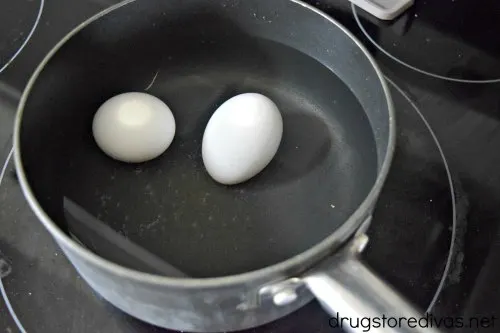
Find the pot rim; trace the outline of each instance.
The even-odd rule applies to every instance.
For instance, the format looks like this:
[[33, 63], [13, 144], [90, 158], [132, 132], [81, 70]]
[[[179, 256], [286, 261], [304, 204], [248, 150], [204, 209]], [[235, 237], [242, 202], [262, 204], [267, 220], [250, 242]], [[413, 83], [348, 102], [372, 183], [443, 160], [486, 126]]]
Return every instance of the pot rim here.
[[375, 71], [384, 92], [387, 103], [389, 116], [389, 135], [386, 154], [376, 180], [369, 193], [355, 211], [342, 225], [323, 240], [301, 253], [276, 264], [256, 270], [238, 274], [218, 277], [202, 278], [173, 278], [139, 271], [119, 265], [101, 257], [75, 242], [71, 237], [63, 232], [52, 220], [43, 209], [37, 200], [26, 177], [24, 170], [20, 145], [20, 137], [22, 118], [25, 105], [35, 82], [45, 66], [62, 46], [76, 34], [91, 23], [117, 9], [138, 0], [125, 0], [96, 14], [79, 25], [67, 34], [54, 46], [37, 67], [30, 79], [22, 95], [17, 111], [14, 127], [14, 158], [16, 170], [22, 191], [32, 210], [59, 245], [79, 255], [87, 262], [115, 275], [135, 280], [139, 282], [162, 286], [168, 286], [189, 289], [204, 289], [239, 284], [254, 280], [266, 279], [267, 276], [277, 276], [281, 272], [288, 271], [294, 267], [298, 267], [305, 262], [312, 261], [323, 253], [332, 252], [360, 227], [364, 220], [366, 213], [377, 200], [391, 166], [395, 149], [396, 139], [396, 125], [394, 108], [390, 92], [385, 79], [379, 67], [372, 56], [360, 41], [346, 28], [334, 19], [322, 11], [300, 0], [289, 0], [320, 16], [336, 26], [354, 42], [368, 60]]

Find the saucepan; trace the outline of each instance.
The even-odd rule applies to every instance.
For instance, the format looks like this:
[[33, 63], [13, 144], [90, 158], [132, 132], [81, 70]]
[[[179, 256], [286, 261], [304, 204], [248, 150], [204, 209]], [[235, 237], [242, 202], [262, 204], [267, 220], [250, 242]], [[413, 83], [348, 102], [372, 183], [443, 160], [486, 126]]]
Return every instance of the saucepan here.
[[[395, 147], [395, 121], [391, 96], [380, 69], [365, 48], [350, 32], [326, 14], [299, 0], [140, 0], [128, 0], [102, 12], [77, 27], [56, 45], [36, 70], [22, 96], [15, 126], [15, 161], [20, 184], [30, 206], [85, 281], [105, 299], [126, 313], [154, 325], [179, 331], [202, 332], [234, 331], [259, 326], [289, 314], [316, 298], [330, 314], [348, 318], [375, 317], [418, 317], [419, 312], [358, 259], [368, 239], [365, 232], [389, 171]], [[204, 167], [201, 148], [204, 131], [214, 111], [227, 99], [243, 93], [259, 93], [271, 99], [279, 109], [284, 123], [281, 142], [274, 158], [261, 173], [241, 184], [224, 185], [214, 181]], [[97, 109], [109, 98], [125, 92], [145, 92], [167, 103], [176, 119], [176, 134], [169, 148], [159, 157], [145, 163], [125, 163], [109, 157], [100, 150], [92, 134], [92, 121]], [[384, 333], [419, 331], [404, 324], [400, 327], [385, 327]], [[365, 329], [350, 327], [356, 333]]]

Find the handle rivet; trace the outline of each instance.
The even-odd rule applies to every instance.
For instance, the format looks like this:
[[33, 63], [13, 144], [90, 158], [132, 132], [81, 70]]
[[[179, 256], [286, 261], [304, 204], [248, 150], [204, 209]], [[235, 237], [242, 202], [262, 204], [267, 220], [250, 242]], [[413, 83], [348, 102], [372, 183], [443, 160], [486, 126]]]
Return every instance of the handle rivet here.
[[290, 304], [295, 301], [298, 297], [296, 293], [293, 289], [283, 289], [275, 294], [273, 297], [273, 301], [276, 306], [284, 306]]

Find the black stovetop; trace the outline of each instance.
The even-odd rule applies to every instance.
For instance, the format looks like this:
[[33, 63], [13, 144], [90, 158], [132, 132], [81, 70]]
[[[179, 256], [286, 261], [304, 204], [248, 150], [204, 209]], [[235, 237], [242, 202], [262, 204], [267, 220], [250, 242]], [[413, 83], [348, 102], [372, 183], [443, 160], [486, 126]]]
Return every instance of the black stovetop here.
[[[497, 263], [500, 258], [500, 237], [498, 226], [500, 210], [496, 209], [500, 198], [500, 153], [500, 40], [495, 36], [500, 30], [500, 7], [496, 1], [453, 0], [439, 1], [416, 0], [415, 6], [394, 22], [382, 23], [358, 10], [354, 11], [346, 0], [308, 1], [330, 14], [354, 32], [375, 56], [385, 73], [392, 91], [398, 119], [397, 152], [392, 170], [377, 207], [369, 234], [372, 242], [364, 255], [370, 265], [400, 291], [424, 310], [443, 316], [490, 316], [500, 312], [500, 293], [496, 285], [500, 275]], [[96, 295], [78, 275], [31, 212], [18, 186], [12, 164], [8, 163], [0, 191], [0, 254], [11, 263], [12, 272], [2, 280], [13, 308], [27, 332], [170, 332], [144, 324], [116, 310]], [[118, 0], [0, 0], [0, 161], [7, 159], [11, 146], [12, 122], [20, 95], [34, 68], [55, 43], [80, 22]], [[296, 313], [268, 325], [247, 331], [253, 333], [338, 332], [328, 325], [328, 316], [313, 302]], [[0, 297], [0, 332], [18, 332], [17, 327]], [[28, 43], [23, 47], [36, 21], [36, 28]], [[469, 332], [473, 329], [455, 329], [454, 332]]]

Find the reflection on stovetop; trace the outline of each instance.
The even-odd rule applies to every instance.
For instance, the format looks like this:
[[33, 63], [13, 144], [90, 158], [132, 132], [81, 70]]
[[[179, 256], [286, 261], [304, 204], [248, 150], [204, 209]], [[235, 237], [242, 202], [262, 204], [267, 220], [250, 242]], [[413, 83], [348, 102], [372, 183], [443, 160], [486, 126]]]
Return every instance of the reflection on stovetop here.
[[[498, 265], [500, 237], [497, 232], [500, 211], [497, 207], [500, 199], [499, 149], [500, 143], [500, 84], [467, 83], [467, 80], [484, 80], [499, 77], [498, 38], [488, 30], [500, 23], [500, 13], [494, 0], [475, 5], [475, 0], [450, 0], [438, 2], [417, 0], [414, 8], [394, 22], [382, 23], [367, 16], [358, 9], [359, 23], [355, 19], [349, 2], [332, 0], [308, 1], [322, 9], [353, 31], [374, 55], [384, 71], [403, 91], [390, 84], [398, 114], [399, 133], [398, 146], [394, 167], [379, 203], [370, 233], [371, 242], [365, 258], [376, 270], [404, 294], [424, 309], [434, 304], [433, 313], [440, 315], [487, 316], [499, 312], [497, 280], [500, 276]], [[0, 249], [13, 263], [13, 272], [4, 281], [15, 309], [29, 332], [167, 332], [146, 325], [118, 311], [98, 297], [78, 275], [27, 207], [12, 172], [0, 188]], [[51, 47], [72, 28], [97, 11], [120, 1], [114, 0], [82, 0], [78, 1], [46, 0], [44, 12], [33, 38], [10, 66], [0, 74], [0, 160], [4, 159], [10, 148], [11, 123], [15, 114], [15, 106], [22, 90], [34, 68]], [[13, 8], [10, 15], [18, 15], [18, 20], [0, 20], [0, 67], [22, 42], [30, 26], [25, 19], [34, 15], [40, 0], [12, 1], [0, 0], [0, 8]], [[282, 320], [248, 332], [256, 333], [335, 332], [328, 324], [328, 317], [315, 302]], [[453, 208], [447, 173], [434, 140], [415, 108], [423, 114], [436, 134], [451, 170], [455, 200]], [[0, 300], [0, 329], [15, 332], [15, 325]], [[372, 39], [387, 52], [382, 51], [366, 37]], [[401, 92], [408, 95], [414, 106]], [[448, 275], [442, 279], [446, 267]]]

